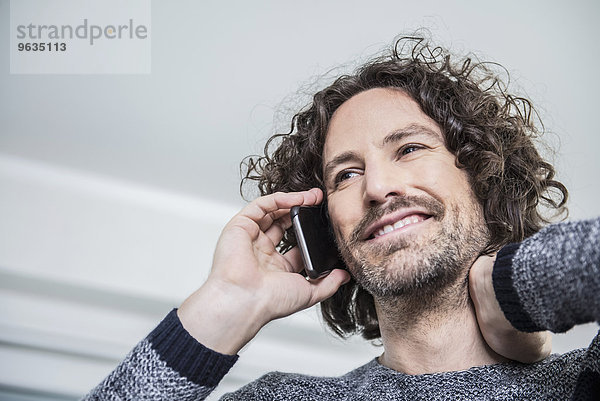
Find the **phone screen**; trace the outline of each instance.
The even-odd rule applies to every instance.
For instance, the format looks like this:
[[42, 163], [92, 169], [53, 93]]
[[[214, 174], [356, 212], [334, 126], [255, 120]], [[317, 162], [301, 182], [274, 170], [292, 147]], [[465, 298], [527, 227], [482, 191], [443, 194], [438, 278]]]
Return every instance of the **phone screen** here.
[[296, 206], [291, 209], [291, 217], [299, 248], [300, 248], [305, 266], [305, 271], [310, 278], [317, 278], [325, 275], [335, 268], [343, 268], [344, 264], [341, 260], [327, 216], [326, 208], [322, 206]]

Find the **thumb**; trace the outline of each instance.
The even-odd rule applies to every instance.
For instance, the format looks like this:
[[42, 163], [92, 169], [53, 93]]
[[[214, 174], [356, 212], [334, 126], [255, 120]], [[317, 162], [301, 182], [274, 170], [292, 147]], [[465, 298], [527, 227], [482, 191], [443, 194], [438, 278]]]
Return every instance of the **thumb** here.
[[343, 285], [349, 282], [351, 277], [347, 271], [340, 269], [335, 269], [326, 276], [320, 279], [310, 282], [314, 286], [313, 289], [312, 304], [315, 304], [324, 300], [330, 297]]

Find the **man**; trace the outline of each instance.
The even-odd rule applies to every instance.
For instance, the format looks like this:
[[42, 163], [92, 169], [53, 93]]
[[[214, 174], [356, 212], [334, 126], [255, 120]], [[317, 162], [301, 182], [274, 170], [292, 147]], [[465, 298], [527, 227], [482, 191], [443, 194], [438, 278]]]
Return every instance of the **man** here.
[[[294, 116], [292, 133], [271, 138], [280, 141], [275, 150], [258, 159], [249, 159], [247, 178], [258, 181], [263, 196], [252, 202], [226, 225], [218, 242], [209, 279], [132, 351], [113, 373], [87, 396], [92, 399], [203, 399], [236, 361], [236, 354], [268, 322], [322, 302], [322, 312], [329, 326], [340, 335], [359, 333], [368, 339], [381, 338], [385, 352], [377, 359], [339, 378], [320, 378], [278, 373], [267, 375], [224, 399], [349, 399], [557, 399], [594, 397], [598, 390], [600, 341], [597, 337], [589, 349], [549, 358], [549, 341], [544, 329], [560, 330], [600, 318], [598, 244], [600, 236], [600, 220], [568, 225], [551, 226], [536, 235], [546, 221], [539, 211], [540, 201], [561, 212], [568, 193], [562, 184], [553, 180], [554, 168], [539, 156], [531, 140], [537, 133], [528, 101], [508, 95], [487, 67], [465, 60], [454, 63], [443, 51], [411, 38], [399, 41], [391, 55], [367, 63], [354, 75], [342, 77], [314, 96], [312, 106]], [[289, 209], [296, 205], [315, 205], [325, 201], [347, 271], [338, 268], [320, 280], [306, 280], [301, 274], [303, 263], [290, 232]], [[281, 243], [288, 252], [281, 254], [275, 248]], [[412, 43], [408, 53], [395, 50]], [[496, 263], [491, 255], [500, 249]]]

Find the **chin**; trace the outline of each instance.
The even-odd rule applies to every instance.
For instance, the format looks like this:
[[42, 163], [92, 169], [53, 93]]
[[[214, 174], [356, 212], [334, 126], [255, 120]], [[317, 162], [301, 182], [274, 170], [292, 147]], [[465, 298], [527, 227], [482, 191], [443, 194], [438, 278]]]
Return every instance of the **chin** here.
[[456, 249], [402, 249], [387, 255], [370, 256], [363, 254], [362, 263], [353, 258], [345, 262], [358, 283], [375, 297], [405, 296], [409, 295], [422, 296], [438, 293], [441, 289], [452, 286], [466, 277], [465, 264], [460, 255], [455, 252]]

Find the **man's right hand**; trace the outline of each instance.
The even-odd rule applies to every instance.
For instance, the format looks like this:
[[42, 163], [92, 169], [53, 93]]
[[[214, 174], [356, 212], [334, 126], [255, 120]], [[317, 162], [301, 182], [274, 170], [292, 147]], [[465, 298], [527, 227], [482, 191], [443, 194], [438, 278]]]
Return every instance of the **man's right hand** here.
[[292, 193], [276, 193], [259, 198], [249, 204], [230, 220], [221, 233], [215, 252], [211, 272], [206, 282], [183, 303], [177, 313], [185, 329], [197, 340], [207, 347], [225, 354], [236, 354], [269, 321], [292, 314], [315, 304], [333, 295], [350, 277], [346, 271], [337, 269], [322, 279], [309, 281], [299, 274], [304, 266], [298, 249], [294, 248], [284, 255], [280, 254], [276, 248], [287, 228], [291, 227], [290, 208], [297, 205], [318, 205], [324, 196], [318, 188], [309, 191]]

